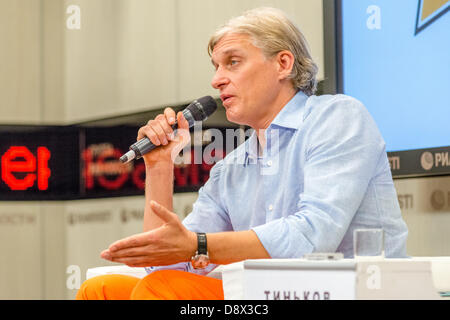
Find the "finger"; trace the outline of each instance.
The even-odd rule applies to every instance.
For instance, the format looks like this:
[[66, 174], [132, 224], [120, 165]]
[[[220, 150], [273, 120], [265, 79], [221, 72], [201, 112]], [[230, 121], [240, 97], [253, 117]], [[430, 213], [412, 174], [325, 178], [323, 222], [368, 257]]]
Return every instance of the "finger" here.
[[[157, 120], [158, 120], [160, 125], [164, 132], [167, 140], [173, 140], [174, 132], [173, 134], [174, 131], [171, 126], [171, 124], [169, 121], [168, 117], [172, 118], [172, 116], [170, 115], [160, 114], [154, 119]], [[175, 123], [174, 117], [172, 122]]]
[[162, 126], [162, 122], [165, 122], [165, 118], [164, 120], [150, 120], [148, 124], [153, 130], [156, 134], [158, 138], [158, 139], [163, 145], [167, 145], [168, 144], [168, 140], [165, 132]]
[[126, 264], [126, 265], [131, 267], [135, 267], [142, 266], [140, 267], [150, 266], [150, 264], [146, 261], [148, 261], [148, 257], [146, 256], [142, 256], [140, 257], [131, 257], [115, 258], [111, 261], [118, 263]]
[[190, 148], [189, 144], [191, 137], [189, 129], [181, 128], [180, 127], [177, 131], [177, 135], [175, 139], [177, 143], [173, 148], [171, 151], [171, 156], [172, 162], [177, 163], [177, 158], [181, 151], [185, 148], [188, 150], [184, 150], [183, 157], [183, 159], [186, 159], [186, 155], [188, 160], [184, 163], [190, 163], [191, 160], [189, 148]]
[[170, 108], [165, 108], [164, 112], [165, 118], [166, 116], [167, 121], [170, 126], [174, 124], [175, 122], [175, 120], [176, 114], [174, 110]]
[[142, 268], [145, 267], [150, 267], [151, 265], [151, 263], [147, 262], [144, 262], [140, 263], [128, 264], [129, 267], [133, 267], [137, 268], [142, 267]]
[[151, 200], [150, 204], [153, 212], [160, 218], [165, 222], [169, 222], [173, 220], [174, 218], [174, 214], [176, 217], [176, 215], [160, 204], [153, 200]]
[[185, 118], [182, 112], [178, 112], [177, 116], [178, 128], [181, 129], [189, 129], [189, 124], [187, 120]]
[[112, 259], [111, 253], [110, 253], [109, 249], [105, 249], [107, 250], [102, 251], [100, 255], [102, 259], [103, 259], [111, 261]]
[[185, 149], [183, 155], [181, 158], [183, 162], [187, 164], [192, 162], [191, 161], [190, 146], [188, 145], [190, 140], [190, 134], [189, 130], [183, 129], [179, 129], [177, 132], [177, 138], [174, 140], [178, 142], [177, 143], [173, 148], [171, 151], [171, 159], [173, 163], [179, 164], [179, 160], [177, 160], [178, 157], [181, 151], [182, 150], [186, 148], [186, 151]]
[[147, 232], [145, 233], [137, 234], [117, 241], [110, 245], [109, 250], [111, 254], [113, 254], [115, 250], [116, 251], [128, 248], [139, 247], [144, 246], [150, 243], [153, 239], [151, 233]]
[[161, 142], [158, 137], [154, 130], [153, 130], [151, 126], [147, 125], [142, 127], [141, 127], [138, 132], [138, 134], [137, 141], [138, 141], [146, 137], [148, 137], [153, 144], [157, 146], [161, 145]]
[[177, 133], [181, 138], [181, 141], [183, 141], [183, 145], [185, 145], [186, 139], [187, 138], [189, 137], [190, 140], [189, 125], [188, 121], [185, 118], [182, 112], [178, 112], [177, 117], [178, 128]]
[[149, 253], [149, 248], [146, 244], [145, 246], [120, 249], [115, 251], [110, 252], [110, 258], [113, 260], [119, 258], [134, 257], [147, 256]]

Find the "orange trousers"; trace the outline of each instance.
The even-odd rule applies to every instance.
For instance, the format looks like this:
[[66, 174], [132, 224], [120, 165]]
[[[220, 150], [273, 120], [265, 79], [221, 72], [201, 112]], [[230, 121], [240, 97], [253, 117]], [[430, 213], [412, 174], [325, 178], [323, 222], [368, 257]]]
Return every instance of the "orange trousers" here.
[[223, 300], [224, 297], [222, 285], [222, 281], [214, 278], [176, 270], [161, 270], [153, 272], [141, 279], [135, 277], [117, 274], [103, 275], [91, 278], [84, 282], [77, 293], [76, 300]]

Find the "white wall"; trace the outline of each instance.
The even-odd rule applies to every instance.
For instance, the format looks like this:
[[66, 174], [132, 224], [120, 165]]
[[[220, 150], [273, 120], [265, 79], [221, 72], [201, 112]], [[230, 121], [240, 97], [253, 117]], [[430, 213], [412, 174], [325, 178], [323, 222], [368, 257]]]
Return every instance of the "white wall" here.
[[407, 251], [410, 256], [450, 256], [450, 177], [429, 177], [427, 178], [401, 179], [394, 180], [402, 211], [403, 217], [409, 228], [409, 235], [407, 245]]
[[[12, 123], [29, 124], [41, 123], [52, 124], [66, 124], [182, 104], [205, 95], [218, 95], [210, 86], [213, 70], [206, 49], [209, 37], [218, 26], [247, 9], [265, 5], [283, 8], [301, 28], [309, 41], [313, 55], [320, 67], [319, 79], [323, 79], [323, 48], [322, 1], [295, 0], [273, 1], [239, 0], [220, 1], [200, 0], [185, 1], [181, 0], [66, 0], [62, 1], [46, 0], [0, 0], [0, 30], [1, 40], [0, 60], [4, 69], [0, 73], [0, 124]], [[76, 5], [80, 10], [80, 29], [69, 29], [66, 21], [72, 21], [75, 12], [66, 12], [71, 5]]]
[[0, 0], [0, 123], [39, 123], [41, 120], [41, 49], [42, 45], [40, 29], [42, 18], [40, 10], [40, 1], [30, 0], [17, 1], [13, 0]]
[[[79, 286], [85, 279], [87, 268], [110, 265], [118, 265], [99, 258], [100, 253], [115, 241], [143, 231], [143, 218], [144, 196], [137, 196], [73, 201], [37, 202], [18, 202], [0, 203], [0, 252], [2, 252], [0, 263], [0, 299], [74, 299]], [[181, 193], [174, 195], [174, 210], [182, 220], [192, 209], [192, 203], [197, 199], [197, 193]]]
[[77, 1], [65, 1], [66, 5], [71, 4], [79, 5], [81, 12], [81, 29], [64, 29], [65, 43], [65, 105], [67, 112], [65, 121], [69, 122], [106, 117], [114, 115], [157, 108], [178, 102], [174, 84], [177, 80], [175, 59], [176, 55], [175, 0], [135, 1], [112, 0], [103, 1], [79, 0]]
[[0, 300], [7, 299], [42, 299], [43, 277], [43, 251], [41, 239], [42, 237], [42, 223], [40, 211], [40, 205], [37, 203], [30, 204], [8, 203], [0, 203], [0, 250], [1, 254], [0, 263]]

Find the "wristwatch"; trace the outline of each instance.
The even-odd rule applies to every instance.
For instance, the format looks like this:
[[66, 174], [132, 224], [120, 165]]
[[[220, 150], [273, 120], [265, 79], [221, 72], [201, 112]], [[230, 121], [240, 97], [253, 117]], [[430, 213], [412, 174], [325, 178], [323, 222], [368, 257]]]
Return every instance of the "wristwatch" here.
[[210, 261], [207, 250], [207, 238], [205, 233], [197, 233], [197, 238], [198, 246], [197, 250], [195, 254], [191, 259], [191, 263], [194, 269], [202, 269], [209, 265]]

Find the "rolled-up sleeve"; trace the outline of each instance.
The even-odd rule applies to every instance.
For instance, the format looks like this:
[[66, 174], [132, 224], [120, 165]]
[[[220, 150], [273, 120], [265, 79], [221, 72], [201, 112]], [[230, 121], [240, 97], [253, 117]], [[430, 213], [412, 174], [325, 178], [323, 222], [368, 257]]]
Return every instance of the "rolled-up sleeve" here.
[[289, 215], [253, 228], [262, 243], [272, 258], [301, 258], [305, 253], [318, 252], [335, 252], [343, 238], [357, 210], [361, 204], [369, 183], [375, 172], [380, 157], [384, 149], [384, 142], [373, 120], [359, 101], [351, 98], [333, 100], [324, 107], [312, 111], [304, 118], [304, 125], [300, 128], [304, 145], [301, 167], [303, 171], [304, 185], [302, 193], [298, 195], [297, 211]]

